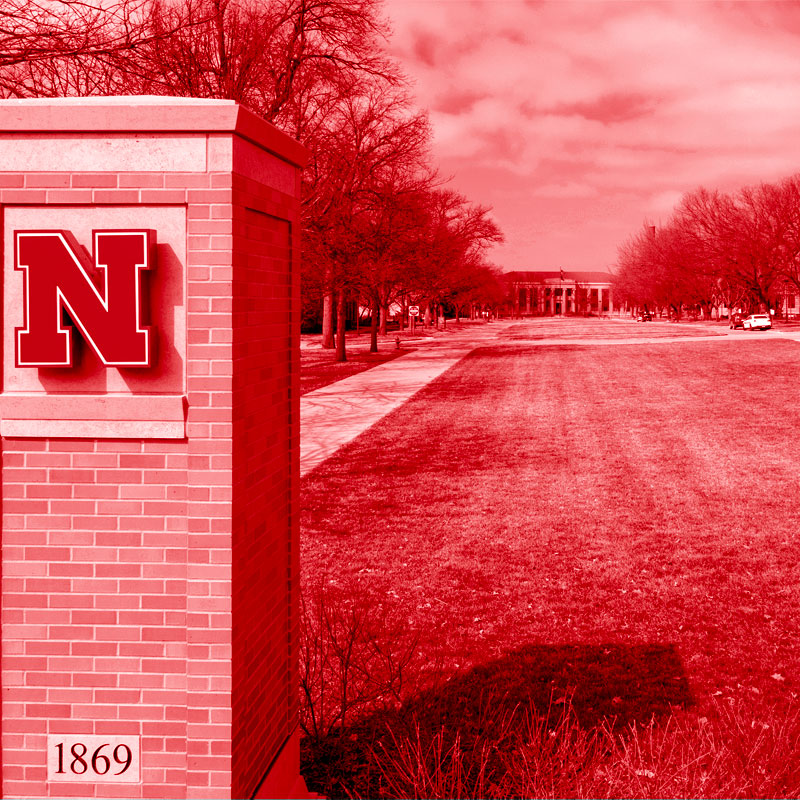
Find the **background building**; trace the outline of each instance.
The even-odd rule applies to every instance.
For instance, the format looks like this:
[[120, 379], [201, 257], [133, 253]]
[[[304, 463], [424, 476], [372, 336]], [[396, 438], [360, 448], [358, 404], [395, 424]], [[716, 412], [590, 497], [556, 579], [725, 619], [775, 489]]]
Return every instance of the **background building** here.
[[554, 270], [550, 271], [513, 271], [505, 274], [515, 316], [608, 315], [619, 309], [614, 306], [611, 274], [607, 272]]

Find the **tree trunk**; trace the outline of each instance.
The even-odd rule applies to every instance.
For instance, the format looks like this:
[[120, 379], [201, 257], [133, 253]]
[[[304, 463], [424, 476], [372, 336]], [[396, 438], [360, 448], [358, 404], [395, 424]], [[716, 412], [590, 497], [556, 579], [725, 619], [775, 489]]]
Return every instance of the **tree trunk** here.
[[430, 326], [431, 322], [430, 304], [426, 304], [425, 308], [424, 317], [424, 326]]
[[387, 331], [388, 309], [388, 303], [382, 302], [380, 306], [380, 331], [381, 335], [386, 335]]
[[345, 289], [340, 289], [337, 294], [336, 312], [337, 326], [336, 351], [335, 362], [344, 362], [347, 360], [346, 355], [345, 334], [346, 324], [345, 301]]
[[377, 338], [378, 332], [378, 320], [380, 312], [380, 299], [377, 290], [374, 291], [372, 296], [370, 330], [370, 348], [369, 352], [374, 353], [378, 352]]
[[446, 319], [444, 315], [444, 311], [443, 306], [439, 305], [437, 309], [437, 319], [440, 314], [442, 321], [443, 327], [446, 331]]
[[323, 349], [333, 349], [335, 345], [333, 326], [333, 292], [327, 292], [323, 298], [322, 342]]

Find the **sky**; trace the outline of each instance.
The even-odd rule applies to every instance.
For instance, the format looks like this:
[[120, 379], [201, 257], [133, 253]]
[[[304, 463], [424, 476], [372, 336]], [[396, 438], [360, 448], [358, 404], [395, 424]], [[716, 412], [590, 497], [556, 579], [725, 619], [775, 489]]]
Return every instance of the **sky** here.
[[728, 191], [800, 172], [800, 3], [740, 2], [557, 1], [492, 0], [384, 0], [393, 31], [389, 49], [411, 79], [417, 106], [428, 110], [433, 133], [432, 158], [443, 176], [453, 177], [450, 185], [476, 203], [489, 206], [506, 239], [489, 253], [489, 259], [503, 269], [614, 269], [618, 246], [645, 223], [665, 223], [683, 194], [700, 186]]

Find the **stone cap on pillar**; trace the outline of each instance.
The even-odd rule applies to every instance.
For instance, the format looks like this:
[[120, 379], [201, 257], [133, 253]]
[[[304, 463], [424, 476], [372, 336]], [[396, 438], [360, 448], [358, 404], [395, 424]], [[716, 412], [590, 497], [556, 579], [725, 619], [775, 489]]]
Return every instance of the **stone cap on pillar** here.
[[35, 98], [0, 100], [0, 134], [43, 133], [177, 133], [236, 134], [296, 166], [303, 167], [308, 159], [308, 150], [294, 139], [233, 100], [151, 96], [101, 96], [97, 97]]

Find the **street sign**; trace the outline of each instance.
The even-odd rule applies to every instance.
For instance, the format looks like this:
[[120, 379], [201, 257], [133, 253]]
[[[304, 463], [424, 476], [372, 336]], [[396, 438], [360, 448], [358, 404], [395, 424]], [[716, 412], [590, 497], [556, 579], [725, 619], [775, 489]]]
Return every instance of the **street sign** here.
[[415, 305], [413, 306], [409, 306], [409, 311], [408, 309], [409, 316], [413, 316], [414, 317], [419, 316], [419, 307]]

